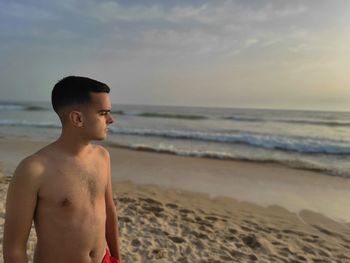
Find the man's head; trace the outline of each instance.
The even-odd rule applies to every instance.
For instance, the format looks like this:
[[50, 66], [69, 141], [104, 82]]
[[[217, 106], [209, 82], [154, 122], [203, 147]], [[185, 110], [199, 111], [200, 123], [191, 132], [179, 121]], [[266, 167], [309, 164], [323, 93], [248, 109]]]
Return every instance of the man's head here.
[[52, 104], [53, 108], [58, 115], [62, 123], [63, 127], [68, 126], [78, 129], [81, 133], [94, 139], [101, 139], [105, 138], [101, 135], [102, 129], [106, 132], [106, 128], [113, 122], [113, 120], [110, 114], [111, 108], [111, 104], [108, 93], [110, 92], [110, 88], [106, 84], [86, 77], [74, 76], [68, 76], [59, 81], [54, 87], [52, 91]]
[[99, 92], [110, 93], [110, 88], [105, 84], [100, 82], [86, 77], [74, 76], [68, 76], [59, 81], [54, 87], [52, 91], [52, 104], [53, 108], [58, 115], [60, 115], [60, 111], [65, 107], [69, 106], [87, 104], [91, 101], [90, 92]]

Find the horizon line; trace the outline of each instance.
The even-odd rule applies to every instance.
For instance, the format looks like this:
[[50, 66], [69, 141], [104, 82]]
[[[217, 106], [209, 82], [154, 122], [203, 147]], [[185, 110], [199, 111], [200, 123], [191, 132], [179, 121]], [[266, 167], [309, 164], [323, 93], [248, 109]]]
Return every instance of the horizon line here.
[[[263, 110], [268, 110], [277, 111], [279, 110], [284, 111], [282, 110], [289, 111], [298, 111], [321, 112], [338, 112], [349, 113], [350, 109], [338, 109], [340, 110], [334, 109], [327, 109], [312, 108], [314, 109], [306, 108], [287, 108], [275, 107], [271, 108], [264, 106], [255, 106], [251, 107], [247, 106], [237, 106], [239, 107], [230, 106], [196, 105], [178, 105], [170, 104], [166, 105], [162, 104], [144, 104], [130, 103], [126, 103], [112, 102], [112, 105], [127, 106], [134, 106], [157, 107], [177, 107], [200, 108], [207, 108], [226, 109], [230, 109]], [[3, 103], [50, 103], [51, 105], [51, 101], [36, 101], [32, 100], [28, 101], [24, 100], [0, 100], [0, 104]]]

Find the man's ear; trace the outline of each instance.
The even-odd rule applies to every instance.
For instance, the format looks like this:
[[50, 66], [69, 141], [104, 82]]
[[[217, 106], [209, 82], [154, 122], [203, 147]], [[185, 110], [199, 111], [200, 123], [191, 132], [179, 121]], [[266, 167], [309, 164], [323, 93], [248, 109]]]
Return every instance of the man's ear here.
[[84, 126], [84, 120], [82, 112], [78, 111], [71, 111], [69, 114], [69, 119], [72, 124], [76, 127], [79, 127], [80, 128]]

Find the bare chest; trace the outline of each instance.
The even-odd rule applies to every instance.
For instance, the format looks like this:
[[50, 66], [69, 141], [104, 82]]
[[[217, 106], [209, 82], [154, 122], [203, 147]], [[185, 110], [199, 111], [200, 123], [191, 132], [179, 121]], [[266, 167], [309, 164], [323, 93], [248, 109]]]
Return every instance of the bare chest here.
[[39, 193], [39, 197], [43, 205], [50, 207], [59, 207], [74, 208], [95, 205], [97, 200], [104, 197], [107, 183], [107, 174], [106, 167], [102, 164], [96, 161], [91, 163], [66, 163], [56, 164], [48, 170]]

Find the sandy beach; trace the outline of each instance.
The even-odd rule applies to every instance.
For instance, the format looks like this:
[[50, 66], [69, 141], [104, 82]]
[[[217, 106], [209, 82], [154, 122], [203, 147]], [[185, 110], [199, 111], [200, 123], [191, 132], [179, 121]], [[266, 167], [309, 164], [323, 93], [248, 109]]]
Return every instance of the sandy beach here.
[[[206, 159], [136, 151], [112, 147], [108, 147], [111, 154], [114, 198], [118, 205], [123, 262], [350, 262], [350, 219], [348, 205], [350, 188], [348, 180], [279, 166], [274, 164], [266, 164]], [[6, 193], [14, 168], [22, 158], [44, 146], [48, 142], [24, 138], [0, 138], [0, 209], [1, 237], [3, 232]], [[28, 246], [28, 255], [32, 257], [36, 240], [35, 231], [31, 231]]]

